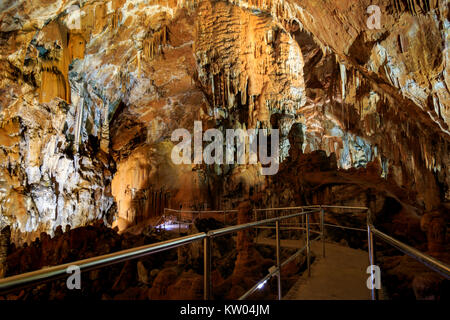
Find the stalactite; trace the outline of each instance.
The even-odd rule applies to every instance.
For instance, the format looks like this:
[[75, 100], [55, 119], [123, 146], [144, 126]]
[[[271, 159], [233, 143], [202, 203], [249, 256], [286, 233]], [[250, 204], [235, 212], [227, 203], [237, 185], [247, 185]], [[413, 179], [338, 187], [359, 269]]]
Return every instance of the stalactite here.
[[399, 0], [394, 0], [394, 7], [397, 13], [400, 12], [400, 7]]
[[211, 72], [210, 76], [211, 80], [212, 99], [213, 101], [213, 105], [214, 111], [216, 107], [215, 98], [215, 87], [214, 76]]
[[161, 52], [161, 48], [167, 44], [168, 40], [168, 35], [169, 31], [167, 26], [162, 26], [160, 30], [153, 33], [150, 39], [148, 39], [144, 40], [144, 48], [146, 47], [149, 49], [146, 53], [147, 58], [151, 60], [158, 54]]
[[140, 79], [141, 69], [141, 52], [140, 49], [137, 53], [137, 64], [138, 76]]
[[217, 91], [218, 89], [217, 96], [217, 102], [216, 102], [218, 106], [224, 105], [222, 103], [222, 93], [223, 91], [221, 85], [222, 85], [221, 76], [219, 72], [216, 76], [217, 76]]
[[431, 10], [438, 8], [438, 2], [434, 0], [421, 0], [406, 0], [406, 4], [405, 5], [400, 1], [402, 0], [393, 0], [393, 6], [397, 13], [405, 12], [406, 11], [413, 15], [424, 14], [428, 13]]
[[346, 68], [344, 64], [340, 63], [340, 73], [341, 79], [342, 97], [342, 101], [346, 100], [345, 99], [346, 91], [346, 83], [347, 79], [346, 72]]
[[244, 90], [241, 90], [241, 101], [243, 105], [246, 105], [247, 103], [247, 91], [248, 81], [247, 79], [244, 87]]
[[221, 73], [221, 83], [222, 91], [221, 89], [222, 95], [222, 108], [225, 109], [226, 109], [226, 88], [225, 77], [224, 73]]
[[228, 70], [226, 71], [227, 81], [227, 104], [228, 102], [227, 108], [231, 109], [234, 104], [234, 95], [231, 99], [232, 94], [230, 90], [230, 71]]
[[113, 29], [117, 29], [119, 20], [120, 10], [115, 10], [113, 14], [112, 15], [112, 27]]
[[83, 116], [84, 103], [84, 99], [85, 98], [81, 97], [78, 104], [77, 109], [75, 127], [74, 147], [75, 154], [76, 153], [78, 153], [80, 141], [81, 132], [81, 128]]

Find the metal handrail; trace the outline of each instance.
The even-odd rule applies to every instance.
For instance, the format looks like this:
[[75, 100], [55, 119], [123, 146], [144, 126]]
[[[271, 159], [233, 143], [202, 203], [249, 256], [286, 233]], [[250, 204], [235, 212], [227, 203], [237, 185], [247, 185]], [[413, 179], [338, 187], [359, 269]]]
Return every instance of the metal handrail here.
[[[323, 254], [325, 258], [325, 237], [324, 208], [360, 209], [367, 210], [368, 249], [370, 266], [374, 266], [375, 260], [373, 240], [374, 235], [412, 257], [450, 280], [450, 267], [446, 264], [411, 247], [391, 237], [375, 228], [372, 223], [369, 209], [365, 207], [326, 206], [316, 205], [312, 206], [261, 209], [253, 209], [256, 211], [298, 209], [302, 209], [301, 212], [224, 228], [196, 234], [116, 252], [60, 265], [0, 279], [0, 293], [3, 294], [16, 289], [64, 277], [67, 273], [67, 268], [74, 265], [78, 266], [83, 271], [87, 271], [156, 253], [175, 248], [197, 241], [204, 240], [204, 287], [205, 299], [209, 299], [211, 295], [211, 242], [216, 237], [275, 222], [277, 239], [277, 264], [273, 270], [240, 298], [244, 298], [256, 290], [260, 284], [274, 276], [278, 275], [278, 298], [281, 299], [281, 268], [292, 260], [306, 249], [307, 257], [308, 272], [310, 275], [310, 225], [309, 218], [310, 214], [320, 212], [321, 216], [320, 228], [321, 234], [315, 240], [322, 238]], [[306, 216], [306, 246], [295, 253], [281, 264], [280, 257], [280, 221], [301, 216]], [[376, 299], [377, 293], [372, 287], [372, 299]], [[304, 209], [313, 209], [305, 212]]]
[[[206, 247], [211, 246], [206, 244], [211, 239], [215, 237], [250, 228], [257, 225], [261, 225], [299, 216], [317, 211], [317, 210], [298, 213], [288, 216], [284, 216], [241, 225], [233, 226], [203, 233], [199, 233], [192, 235], [129, 249], [124, 250], [117, 252], [64, 264], [38, 270], [0, 279], [0, 292], [15, 290], [19, 287], [25, 287], [55, 279], [59, 279], [67, 275], [67, 268], [74, 265], [78, 266], [81, 271], [87, 271], [118, 263], [151, 254], [175, 248], [197, 241], [209, 239], [205, 242], [205, 262], [210, 259], [211, 252]], [[210, 270], [205, 272], [205, 278], [210, 275]], [[204, 297], [209, 299], [209, 293]]]
[[26, 284], [27, 286], [62, 277], [67, 274], [67, 268], [74, 265], [78, 266], [81, 270], [85, 271], [95, 269], [129, 260], [151, 254], [171, 249], [190, 243], [204, 239], [207, 234], [203, 232], [188, 236], [133, 248], [124, 250], [117, 252], [68, 263], [47, 268], [21, 274], [6, 278], [0, 279], [0, 290], [2, 291], [13, 288], [20, 287]]
[[186, 213], [222, 213], [233, 212], [237, 212], [239, 211], [235, 209], [225, 210], [182, 210], [167, 208], [163, 209], [167, 211]]
[[[432, 270], [440, 274], [450, 280], [450, 267], [446, 264], [392, 237], [382, 232], [374, 227], [370, 209], [367, 212], [367, 225], [368, 247], [369, 264], [372, 269], [375, 264], [375, 252], [373, 236], [375, 236], [413, 258]], [[378, 300], [378, 292], [374, 286], [371, 287], [371, 294], [372, 300]], [[372, 284], [375, 280], [375, 275], [373, 269], [371, 271]]]
[[450, 266], [441, 261], [422, 252], [410, 246], [405, 244], [398, 240], [376, 229], [373, 225], [369, 225], [370, 232], [371, 232], [378, 237], [387, 243], [393, 246], [399, 250], [415, 259], [431, 269], [445, 277], [445, 278], [450, 279]]
[[[280, 250], [281, 246], [280, 239], [280, 231], [281, 229], [279, 221], [283, 219], [275, 218], [277, 220], [275, 225], [276, 233], [276, 252], [277, 264], [269, 269], [269, 273], [242, 296], [238, 300], [242, 300], [246, 298], [256, 290], [259, 286], [272, 277], [277, 275], [278, 297], [280, 301], [282, 297], [281, 280], [281, 271], [282, 267], [294, 259], [306, 249], [307, 253], [307, 264], [308, 276], [311, 276], [310, 263], [310, 253], [311, 255], [310, 243], [320, 238], [322, 239], [323, 255], [325, 258], [324, 230], [324, 209], [319, 206], [316, 207], [312, 207], [308, 208], [316, 210], [305, 211], [303, 207], [292, 207], [292, 209], [299, 209], [303, 210], [299, 213], [283, 216], [284, 219], [289, 219], [301, 216], [306, 216], [306, 228], [299, 228], [305, 230], [306, 244], [303, 248], [297, 251], [283, 262], [281, 262], [280, 256], [281, 258]], [[310, 238], [310, 232], [315, 232], [310, 230], [310, 225], [312, 225], [309, 220], [309, 214], [320, 212], [320, 229], [319, 236], [311, 241]], [[273, 211], [278, 210], [286, 210], [286, 208], [270, 208], [268, 209], [259, 209], [259, 211], [264, 211], [269, 210]], [[263, 227], [259, 227], [257, 222], [256, 213], [257, 209], [254, 209], [255, 215], [255, 228], [265, 228]], [[260, 220], [263, 221], [273, 220], [272, 219]]]
[[[269, 273], [257, 283], [243, 295], [237, 300], [244, 300], [250, 295], [258, 289], [260, 285], [261, 285], [267, 281], [274, 276], [277, 275], [280, 270], [275, 266], [269, 269]], [[307, 244], [293, 254], [284, 261], [281, 264], [281, 268], [288, 264], [307, 249]], [[311, 242], [318, 240], [321, 236], [317, 236], [315, 239], [311, 240]]]
[[[164, 208], [164, 212], [158, 223], [160, 230], [163, 226], [165, 230], [165, 222], [167, 217], [172, 217], [176, 218], [178, 226], [178, 232], [181, 236], [181, 224], [187, 225], [193, 224], [195, 217], [192, 217], [191, 222], [182, 222], [182, 214], [190, 214], [197, 215], [197, 217], [201, 217], [202, 214], [219, 213], [223, 213], [223, 223], [226, 224], [227, 222], [227, 216], [234, 214], [239, 211], [235, 209], [213, 210], [203, 210], [205, 211], [197, 210], [186, 210], [178, 209]], [[161, 219], [164, 221], [164, 224], [161, 224]]]
[[[334, 224], [332, 224], [324, 223], [324, 226], [337, 228], [353, 230], [365, 232], [368, 230], [361, 228], [351, 227]], [[284, 224], [284, 227], [280, 227], [281, 230], [304, 230], [307, 228], [299, 227], [291, 227], [291, 225], [296, 225], [298, 224], [291, 223], [289, 224]], [[273, 229], [276, 227], [274, 226], [263, 226], [261, 227], [257, 227], [255, 228], [262, 229]], [[320, 223], [310, 223], [310, 225], [320, 225]], [[311, 230], [310, 232], [319, 232], [317, 231]]]
[[257, 211], [261, 211], [282, 210], [294, 210], [299, 209], [318, 208], [333, 208], [342, 209], [363, 210], [368, 210], [368, 208], [367, 207], [353, 206], [346, 206], [326, 205], [310, 205], [306, 206], [287, 207], [271, 208], [258, 208], [253, 210]]
[[215, 237], [227, 234], [254, 227], [279, 221], [286, 219], [297, 217], [308, 214], [316, 212], [318, 212], [321, 210], [310, 210], [312, 211], [308, 211], [292, 214], [290, 215], [267, 219], [249, 223], [237, 225], [210, 231], [208, 232], [208, 236]]
[[324, 223], [325, 226], [337, 228], [346, 229], [350, 230], [361, 231], [366, 232], [366, 229], [358, 228], [354, 227], [342, 226], [343, 225], [330, 224]]

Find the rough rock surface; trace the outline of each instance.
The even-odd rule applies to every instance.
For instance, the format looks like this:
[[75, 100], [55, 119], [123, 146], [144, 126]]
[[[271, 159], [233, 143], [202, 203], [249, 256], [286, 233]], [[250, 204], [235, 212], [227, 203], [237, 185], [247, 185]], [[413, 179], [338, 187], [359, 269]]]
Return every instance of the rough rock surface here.
[[[267, 206], [324, 203], [370, 205], [379, 224], [395, 235], [405, 237], [433, 252], [445, 252], [450, 195], [449, 182], [450, 100], [449, 1], [345, 0], [196, 1], [120, 0], [7, 1], [0, 3], [0, 229], [10, 225], [12, 242], [19, 244], [32, 240], [44, 231], [52, 235], [59, 228], [83, 226], [99, 218], [123, 230], [136, 223], [161, 214], [164, 207], [183, 208], [231, 208], [250, 195], [258, 195], [256, 205]], [[215, 127], [224, 132], [228, 128], [280, 128], [281, 170], [275, 177], [261, 176], [256, 165], [174, 165], [170, 158], [172, 148], [171, 133], [176, 128], [193, 129], [194, 120], [201, 121], [204, 130]], [[374, 4], [381, 8], [381, 29], [368, 29], [367, 7]]]

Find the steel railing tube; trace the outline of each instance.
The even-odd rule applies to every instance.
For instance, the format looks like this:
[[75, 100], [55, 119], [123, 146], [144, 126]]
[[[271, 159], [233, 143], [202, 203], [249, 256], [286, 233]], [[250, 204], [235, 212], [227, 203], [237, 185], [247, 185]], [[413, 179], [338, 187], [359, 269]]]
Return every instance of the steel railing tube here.
[[214, 237], [221, 236], [227, 234], [232, 233], [250, 228], [259, 226], [264, 225], [271, 224], [277, 221], [296, 217], [300, 215], [305, 214], [318, 212], [320, 211], [316, 209], [314, 210], [306, 211], [302, 213], [295, 213], [288, 216], [271, 218], [265, 220], [261, 220], [256, 222], [252, 222], [238, 225], [227, 227], [220, 229], [209, 231], [208, 234], [210, 237]]
[[[367, 225], [368, 239], [368, 251], [369, 261], [371, 276], [371, 280], [370, 280], [373, 285], [374, 282], [374, 272], [373, 267], [375, 263], [374, 251], [373, 240], [373, 236], [370, 223]], [[376, 290], [375, 286], [372, 285], [371, 292], [371, 297], [372, 301], [377, 299]]]
[[[192, 242], [204, 239], [207, 235], [203, 233], [192, 235], [135, 248], [124, 250], [118, 252], [69, 263], [14, 276], [6, 278], [0, 279], [0, 292], [10, 288], [25, 287], [38, 283], [53, 279], [60, 278], [65, 276], [67, 267], [72, 265], [76, 265], [80, 267], [81, 271], [86, 271], [96, 269], [105, 266], [129, 260], [162, 251], [178, 247]], [[208, 232], [208, 237], [212, 239], [215, 236], [219, 236], [250, 228], [259, 225], [269, 224], [282, 219], [299, 216], [300, 212], [287, 217], [281, 217], [235, 226], [229, 227]], [[163, 223], [167, 220], [162, 216]], [[312, 210], [308, 212], [315, 212], [318, 210]], [[207, 249], [205, 254], [209, 254]], [[211, 259], [206, 259], [206, 263]], [[209, 276], [208, 271], [205, 276]]]
[[276, 260], [278, 272], [277, 280], [278, 286], [278, 300], [281, 300], [282, 296], [281, 279], [281, 267], [280, 240], [280, 233], [279, 222], [277, 219], [276, 224]]
[[302, 220], [304, 216], [302, 215], [303, 216], [299, 216], [299, 238], [300, 246], [301, 248], [304, 242], [303, 241], [303, 236], [304, 232], [302, 226], [303, 228], [302, 221]]
[[75, 265], [79, 267], [82, 272], [93, 270], [99, 268], [152, 254], [163, 251], [176, 248], [196, 241], [202, 240], [206, 235], [205, 233], [200, 233], [175, 239], [124, 250], [117, 252], [59, 265], [26, 273], [13, 276], [6, 278], [0, 279], [0, 293], [11, 288], [21, 288], [44, 282], [53, 279], [58, 279], [67, 276], [66, 270], [70, 266]]
[[306, 250], [306, 246], [304, 246], [304, 247], [300, 249], [288, 258], [283, 262], [281, 263], [281, 267], [283, 267], [296, 258], [305, 250]]
[[[321, 237], [323, 254], [325, 258], [325, 225], [356, 230], [363, 229], [324, 224], [325, 208], [366, 209], [367, 213], [368, 255], [370, 265], [374, 267], [376, 260], [373, 236], [377, 237], [401, 251], [409, 255], [446, 278], [450, 280], [450, 266], [401, 242], [378, 230], [372, 225], [371, 212], [367, 207], [355, 207], [316, 205], [312, 206], [282, 208], [254, 209], [256, 221], [249, 223], [231, 226], [205, 233], [200, 233], [152, 244], [124, 250], [117, 252], [64, 264], [18, 275], [0, 279], [0, 295], [11, 291], [24, 288], [51, 280], [64, 278], [68, 267], [75, 265], [79, 267], [82, 272], [90, 271], [103, 267], [186, 245], [200, 240], [204, 240], [204, 299], [209, 300], [212, 296], [211, 268], [212, 264], [212, 242], [214, 237], [221, 236], [239, 231], [261, 226], [275, 224], [276, 232], [276, 268], [247, 292], [240, 299], [245, 298], [257, 289], [259, 285], [273, 276], [278, 276], [278, 299], [282, 299], [281, 274], [281, 268], [299, 255], [305, 250], [307, 251], [307, 260], [308, 276], [311, 276], [311, 242]], [[297, 223], [301, 223], [306, 245], [281, 264], [280, 221], [301, 217]], [[298, 209], [302, 211], [290, 215], [268, 218], [268, 212], [282, 209]], [[165, 227], [168, 212], [175, 212], [173, 218], [179, 213], [179, 232], [181, 228], [181, 216], [183, 211], [164, 208], [164, 212], [160, 220], [163, 224], [156, 227], [160, 229]], [[310, 230], [310, 214], [320, 212], [320, 231]], [[370, 291], [372, 300], [378, 299], [378, 293], [374, 285]], [[259, 211], [266, 211], [266, 219], [257, 221]], [[320, 234], [314, 240], [309, 239], [311, 232]], [[225, 219], [226, 212], [234, 212], [238, 210], [222, 210]], [[371, 277], [375, 276], [372, 269]]]
[[[306, 228], [305, 219], [305, 215], [302, 215], [302, 225], [303, 231], [302, 229], [303, 239], [306, 244]], [[301, 212], [302, 212], [303, 214], [304, 210], [303, 208]]]
[[204, 300], [210, 300], [211, 298], [211, 245], [211, 238], [207, 236], [204, 239]]
[[309, 214], [306, 214], [306, 237], [307, 255], [307, 264], [308, 274], [309, 278], [311, 274], [310, 263], [310, 255], [311, 251], [310, 244], [310, 233]]
[[[256, 242], [255, 240], [256, 244], [258, 242], [258, 238], [259, 232], [258, 228], [256, 228], [255, 233], [255, 238]], [[257, 213], [256, 209], [253, 209], [254, 220], [256, 223], [257, 219]]]
[[[373, 234], [374, 235], [396, 248], [402, 252], [410, 256], [423, 264], [432, 270], [438, 273], [447, 279], [450, 279], [450, 266], [428, 255], [421, 252], [414, 248], [409, 246], [390, 236], [376, 229], [373, 225], [369, 225], [370, 230], [373, 238]], [[376, 256], [374, 251], [374, 260]]]
[[270, 208], [260, 209], [255, 209], [258, 211], [263, 211], [282, 210], [288, 210], [307, 209], [319, 209], [320, 207], [327, 208], [345, 209], [360, 210], [365, 210], [369, 209], [367, 207], [351, 206], [346, 206], [326, 205], [312, 205], [308, 206], [304, 206], [288, 207]]
[[243, 295], [239, 298], [237, 299], [240, 300], [244, 300], [259, 288], [260, 284], [261, 285], [270, 279], [273, 275], [274, 274], [270, 273], [267, 275], [257, 283], [249, 290]]
[[324, 218], [324, 210], [321, 206], [320, 221], [321, 219], [321, 228], [322, 252], [324, 258], [325, 256], [325, 235]]

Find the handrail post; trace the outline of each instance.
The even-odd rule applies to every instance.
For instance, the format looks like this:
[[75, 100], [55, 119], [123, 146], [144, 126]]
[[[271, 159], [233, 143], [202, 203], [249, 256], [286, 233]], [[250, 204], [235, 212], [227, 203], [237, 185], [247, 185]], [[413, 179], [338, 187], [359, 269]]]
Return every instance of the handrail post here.
[[[373, 266], [374, 266], [376, 262], [374, 243], [373, 237], [373, 233], [371, 228], [372, 224], [372, 217], [370, 208], [368, 208], [367, 211], [367, 220], [368, 242], [368, 247], [369, 263], [371, 267], [371, 279], [373, 285], [374, 276], [374, 271], [372, 267]], [[375, 286], [372, 285], [371, 294], [372, 301], [373, 300], [378, 300], [378, 293], [375, 287]]]
[[368, 250], [370, 269], [371, 274], [370, 277], [372, 285], [371, 292], [371, 299], [373, 300], [377, 300], [377, 294], [375, 286], [373, 285], [374, 281], [374, 271], [372, 266], [374, 265], [375, 261], [374, 253], [373, 238], [373, 234], [371, 230], [370, 224], [367, 224], [368, 238]]
[[277, 281], [278, 283], [278, 300], [281, 300], [282, 296], [281, 279], [281, 265], [280, 246], [280, 233], [279, 222], [277, 219], [276, 224], [276, 260], [278, 271]]
[[322, 250], [323, 256], [325, 259], [325, 236], [324, 219], [324, 210], [322, 206], [320, 206], [321, 210], [320, 218], [321, 220], [321, 230], [322, 246]]
[[307, 212], [306, 217], [306, 236], [307, 254], [307, 262], [308, 276], [309, 278], [311, 274], [310, 265], [310, 228], [309, 219], [309, 215]]
[[[303, 239], [306, 240], [305, 238], [306, 238], [305, 222], [305, 216], [303, 215], [301, 216], [302, 222], [302, 231]], [[301, 210], [302, 214], [304, 211], [303, 207]]]
[[178, 217], [179, 234], [181, 237], [181, 213], [182, 215], [181, 211], [180, 209]]
[[[258, 243], [258, 232], [259, 228], [257, 227], [255, 227], [255, 240], [254, 238], [255, 243]], [[253, 221], [256, 222], [257, 220], [257, 213], [256, 208], [253, 208]]]
[[[299, 220], [298, 223], [299, 221], [299, 239], [300, 241], [299, 248], [302, 248], [303, 246], [303, 236], [302, 223], [303, 215], [299, 215], [301, 216], [298, 216]], [[301, 257], [299, 254], [299, 258], [298, 260], [300, 264], [301, 258]]]
[[211, 240], [209, 236], [207, 235], [204, 239], [204, 300], [210, 300], [211, 298]]

